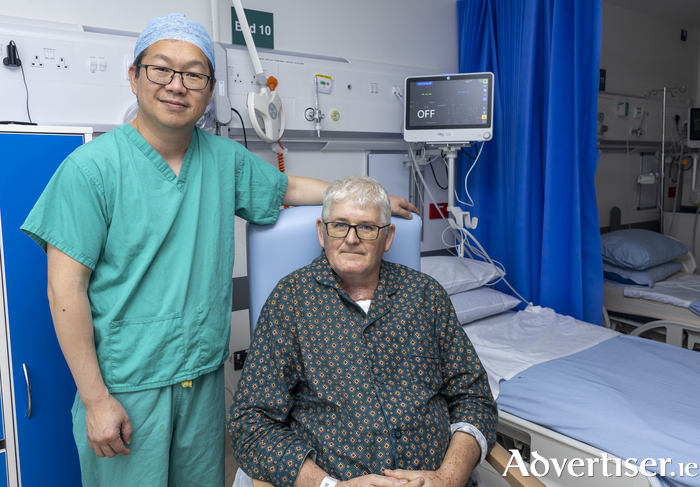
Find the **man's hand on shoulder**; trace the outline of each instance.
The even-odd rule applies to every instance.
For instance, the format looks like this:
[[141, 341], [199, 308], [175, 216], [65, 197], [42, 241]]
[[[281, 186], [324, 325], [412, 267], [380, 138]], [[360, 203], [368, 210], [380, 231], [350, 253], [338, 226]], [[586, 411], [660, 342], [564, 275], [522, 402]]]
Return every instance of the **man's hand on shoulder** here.
[[400, 216], [406, 219], [413, 219], [411, 212], [415, 213], [419, 215], [420, 213], [418, 209], [412, 204], [405, 199], [401, 197], [390, 195], [391, 209], [392, 215]]
[[117, 455], [130, 455], [130, 451], [125, 445], [131, 443], [132, 429], [128, 415], [120, 402], [110, 395], [84, 403], [86, 410], [86, 428], [87, 436], [90, 447], [100, 458], [107, 457], [111, 458]]
[[394, 478], [382, 475], [370, 474], [357, 477], [347, 481], [337, 482], [336, 487], [416, 487], [424, 487], [424, 479], [420, 476], [418, 476], [412, 480], [406, 480], [406, 478]]

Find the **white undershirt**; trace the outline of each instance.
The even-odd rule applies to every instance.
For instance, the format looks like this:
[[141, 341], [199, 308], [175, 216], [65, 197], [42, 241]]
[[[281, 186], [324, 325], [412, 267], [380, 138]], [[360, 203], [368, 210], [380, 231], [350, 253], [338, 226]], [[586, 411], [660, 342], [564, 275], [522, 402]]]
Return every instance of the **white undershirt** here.
[[360, 300], [355, 302], [364, 310], [365, 314], [367, 314], [369, 310], [371, 303], [371, 299], [366, 299], [368, 300]]

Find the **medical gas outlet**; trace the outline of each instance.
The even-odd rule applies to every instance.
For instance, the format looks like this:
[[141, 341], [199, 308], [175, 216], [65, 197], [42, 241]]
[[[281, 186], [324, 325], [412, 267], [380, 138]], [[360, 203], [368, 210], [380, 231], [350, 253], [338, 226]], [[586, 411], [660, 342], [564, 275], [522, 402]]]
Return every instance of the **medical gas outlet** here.
[[[319, 94], [332, 94], [333, 79], [331, 76], [316, 74], [313, 79], [314, 108], [308, 108], [305, 112], [305, 118], [309, 121], [315, 121], [315, 128], [318, 136], [320, 139], [321, 125], [321, 120], [325, 118], [325, 114], [323, 114], [320, 107]], [[338, 118], [332, 121], [337, 122], [340, 118], [340, 114], [335, 109], [336, 117]]]

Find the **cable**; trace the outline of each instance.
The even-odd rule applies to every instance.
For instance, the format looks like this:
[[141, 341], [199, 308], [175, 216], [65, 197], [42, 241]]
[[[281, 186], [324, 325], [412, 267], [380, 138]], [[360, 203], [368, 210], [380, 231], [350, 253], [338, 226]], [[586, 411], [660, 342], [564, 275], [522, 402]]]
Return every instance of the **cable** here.
[[[16, 44], [14, 40], [10, 40], [8, 46], [8, 58], [5, 58], [4, 63], [9, 66], [13, 66], [14, 67], [19, 66], [21, 70], [25, 87], [26, 95], [26, 107], [29, 123], [23, 122], [7, 122], [11, 123], [27, 125], [36, 125], [32, 120], [29, 107], [29, 93], [23, 64], [20, 59]], [[16, 58], [16, 62], [12, 57]]]
[[472, 164], [465, 177], [464, 186], [466, 194], [469, 199], [469, 203], [461, 201], [457, 196], [456, 191], [455, 192], [455, 197], [458, 202], [467, 206], [473, 207], [474, 203], [469, 193], [467, 184], [469, 176], [471, 172], [475, 166], [479, 158], [481, 153], [484, 146], [483, 141], [482, 144], [478, 151], [477, 155]]
[[[277, 152], [278, 166], [280, 172], [285, 173], [284, 156], [284, 152]], [[281, 140], [278, 140], [277, 143], [282, 150], [284, 150], [284, 148], [281, 143]]]
[[[473, 160], [476, 158], [470, 154], [462, 147], [460, 150], [467, 156], [471, 159]], [[475, 144], [474, 145], [475, 147]]]
[[[442, 187], [444, 186], [441, 186], [436, 177], [436, 175], [432, 162], [430, 162], [429, 165], [431, 169], [434, 179], [438, 187], [442, 190], [447, 190], [448, 188], [448, 186]], [[448, 176], [449, 178], [449, 173]]]
[[[448, 249], [451, 247], [457, 247], [461, 246], [471, 258], [470, 251], [484, 260], [490, 263], [496, 270], [500, 279], [491, 284], [495, 284], [503, 280], [514, 293], [526, 304], [532, 304], [525, 300], [510, 284], [505, 277], [505, 272], [501, 263], [497, 263], [489, 256], [475, 237], [462, 227], [457, 231], [450, 225], [443, 231], [441, 239]], [[408, 152], [412, 170], [420, 179], [423, 185], [434, 205], [438, 207], [432, 194], [419, 170], [411, 144], [408, 144], [409, 148]], [[448, 229], [452, 230], [454, 237], [457, 242], [455, 245], [449, 245], [444, 242], [444, 234]], [[469, 242], [468, 238], [470, 238], [478, 245], [478, 249], [474, 248]], [[449, 224], [448, 219], [440, 212], [442, 219]], [[478, 159], [483, 148], [483, 142], [476, 159]]]
[[241, 114], [235, 109], [232, 106], [231, 110], [237, 114], [239, 116], [243, 129], [244, 142], [246, 149], [248, 148], [247, 143], [247, 138], [246, 134], [245, 127]]
[[[234, 394], [234, 389], [229, 378], [225, 368], [224, 367], [224, 372], [226, 380], [229, 386], [231, 395], [232, 396], [232, 400], [235, 399]], [[227, 390], [229, 390], [228, 388]]]
[[[628, 121], [625, 140], [626, 142], [626, 151], [628, 162], [627, 160], [626, 172], [626, 176], [625, 181], [629, 181], [629, 173], [631, 161], [630, 154], [633, 152], [637, 151], [637, 147], [630, 152], [629, 145], [629, 121]], [[625, 191], [625, 203], [626, 203], [625, 207], [629, 214], [632, 213], [630, 208], [629, 201], [629, 191]], [[631, 223], [628, 223], [628, 228], [631, 229]], [[658, 204], [658, 197], [657, 199], [657, 206]]]
[[16, 54], [17, 60], [19, 61], [19, 65], [22, 72], [25, 87], [26, 95], [26, 106], [29, 123], [33, 125], [33, 122], [30, 114], [29, 105], [29, 93], [24, 70], [24, 66], [20, 59], [19, 54], [17, 50], [15, 42], [11, 39], [9, 43], [14, 50]]
[[693, 228], [692, 249], [693, 256], [695, 259], [696, 251], [696, 234], [697, 230], [698, 216], [700, 213], [700, 205], [698, 205], [695, 216], [694, 228]]

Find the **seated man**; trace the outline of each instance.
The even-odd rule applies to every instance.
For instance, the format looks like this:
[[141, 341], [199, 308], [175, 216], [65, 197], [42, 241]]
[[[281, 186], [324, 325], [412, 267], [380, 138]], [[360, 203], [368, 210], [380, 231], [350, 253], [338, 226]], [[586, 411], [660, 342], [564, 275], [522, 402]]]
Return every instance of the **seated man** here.
[[458, 322], [448, 295], [433, 278], [406, 267], [381, 260], [393, 242], [395, 229], [391, 223], [388, 193], [375, 181], [365, 176], [352, 176], [333, 183], [324, 193], [322, 218], [317, 221], [318, 240], [324, 252], [309, 265], [283, 278], [268, 298], [258, 322], [229, 419], [234, 455], [243, 471], [250, 477], [273, 483], [276, 487], [389, 486], [418, 486], [459, 487], [477, 485], [469, 476], [475, 466], [482, 462], [495, 441], [497, 414], [485, 372], [475, 351]]

